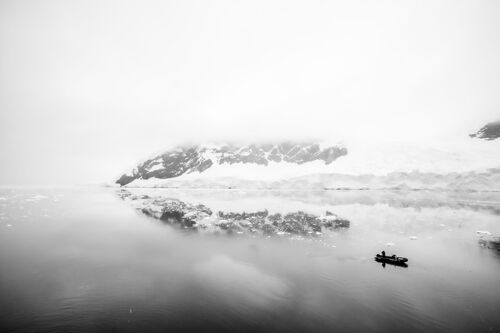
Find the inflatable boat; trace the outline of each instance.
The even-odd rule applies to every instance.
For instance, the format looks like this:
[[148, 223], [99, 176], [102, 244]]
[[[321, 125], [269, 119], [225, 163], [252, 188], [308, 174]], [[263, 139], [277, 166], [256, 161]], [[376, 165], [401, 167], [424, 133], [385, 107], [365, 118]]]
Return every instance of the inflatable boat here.
[[377, 254], [374, 259], [378, 262], [384, 263], [401, 266], [407, 266], [406, 262], [408, 262], [408, 259], [403, 257], [398, 257], [394, 255], [390, 256], [385, 256], [378, 254]]

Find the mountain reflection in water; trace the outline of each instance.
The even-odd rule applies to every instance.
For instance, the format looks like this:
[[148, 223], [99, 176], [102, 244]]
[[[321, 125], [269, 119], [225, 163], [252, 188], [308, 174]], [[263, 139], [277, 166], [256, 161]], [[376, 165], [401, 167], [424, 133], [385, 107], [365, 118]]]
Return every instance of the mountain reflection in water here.
[[[349, 221], [350, 227], [313, 237], [267, 237], [247, 235], [232, 237], [222, 234], [186, 233], [138, 212], [116, 195], [116, 189], [80, 188], [43, 190], [0, 189], [0, 322], [5, 331], [159, 331], [335, 331], [386, 332], [407, 330], [414, 331], [494, 331], [500, 329], [500, 319], [497, 314], [500, 303], [500, 258], [496, 250], [481, 245], [477, 230], [488, 230], [493, 236], [500, 235], [499, 211], [500, 195], [496, 193], [346, 191], [278, 191], [127, 189], [134, 195], [157, 195], [209, 207], [214, 213], [233, 214], [266, 211], [273, 215], [300, 211], [316, 216], [324, 215], [327, 210]], [[372, 259], [382, 250], [409, 258], [409, 268], [383, 266]]]

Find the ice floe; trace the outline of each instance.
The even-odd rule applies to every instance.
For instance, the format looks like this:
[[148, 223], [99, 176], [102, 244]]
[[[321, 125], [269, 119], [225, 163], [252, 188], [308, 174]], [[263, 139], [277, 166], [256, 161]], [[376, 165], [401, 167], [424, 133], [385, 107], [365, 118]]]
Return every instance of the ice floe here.
[[33, 202], [39, 201], [41, 200], [49, 198], [47, 197], [49, 196], [41, 195], [34, 195], [24, 201]]

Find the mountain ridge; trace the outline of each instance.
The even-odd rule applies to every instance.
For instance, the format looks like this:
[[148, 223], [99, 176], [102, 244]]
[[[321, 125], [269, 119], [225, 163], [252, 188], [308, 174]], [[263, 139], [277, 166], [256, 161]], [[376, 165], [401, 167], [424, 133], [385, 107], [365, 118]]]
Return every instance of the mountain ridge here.
[[318, 143], [298, 143], [284, 142], [276, 144], [255, 144], [239, 146], [228, 144], [218, 146], [208, 145], [194, 145], [175, 148], [142, 163], [132, 170], [131, 175], [125, 173], [115, 182], [123, 186], [137, 180], [146, 180], [151, 178], [168, 179], [194, 173], [200, 174], [215, 165], [251, 164], [265, 166], [274, 163], [280, 163], [284, 162], [298, 165], [318, 161], [328, 165], [338, 158], [347, 154], [347, 149], [341, 145], [335, 145], [322, 148]]

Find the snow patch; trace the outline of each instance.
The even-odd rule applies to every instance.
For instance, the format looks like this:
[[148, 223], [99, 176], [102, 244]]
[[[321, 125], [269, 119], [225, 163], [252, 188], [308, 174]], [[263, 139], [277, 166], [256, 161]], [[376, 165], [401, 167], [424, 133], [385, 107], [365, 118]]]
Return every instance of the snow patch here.
[[164, 169], [164, 167], [162, 163], [160, 163], [162, 162], [158, 163], [152, 166], [149, 170], [149, 172], [156, 171], [156, 170], [160, 170]]

